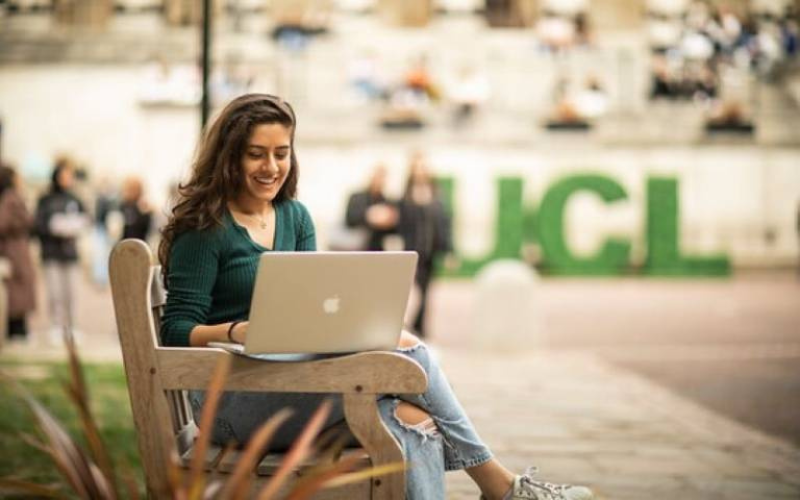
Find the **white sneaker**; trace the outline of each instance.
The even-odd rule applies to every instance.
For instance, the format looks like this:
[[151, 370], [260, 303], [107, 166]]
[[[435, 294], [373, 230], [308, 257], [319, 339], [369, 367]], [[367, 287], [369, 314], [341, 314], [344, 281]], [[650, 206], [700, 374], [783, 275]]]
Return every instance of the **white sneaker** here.
[[532, 477], [537, 471], [536, 467], [529, 467], [525, 474], [515, 477], [511, 490], [504, 496], [503, 500], [593, 500], [594, 496], [591, 490], [583, 486], [577, 486], [562, 484], [555, 484], [536, 480]]

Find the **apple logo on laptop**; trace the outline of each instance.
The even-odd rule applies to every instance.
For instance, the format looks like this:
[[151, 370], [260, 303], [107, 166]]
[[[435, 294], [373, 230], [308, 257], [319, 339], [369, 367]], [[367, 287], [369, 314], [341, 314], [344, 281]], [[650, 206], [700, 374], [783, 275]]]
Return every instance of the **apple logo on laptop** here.
[[323, 309], [326, 314], [335, 314], [339, 312], [340, 308], [340, 299], [338, 295], [328, 298], [323, 301]]

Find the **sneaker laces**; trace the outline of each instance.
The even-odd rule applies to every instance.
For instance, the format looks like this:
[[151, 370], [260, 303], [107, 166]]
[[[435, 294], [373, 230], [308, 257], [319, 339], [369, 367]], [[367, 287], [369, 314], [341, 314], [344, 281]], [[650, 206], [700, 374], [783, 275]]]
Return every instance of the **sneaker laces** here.
[[[556, 484], [537, 480], [532, 477], [538, 473], [538, 468], [534, 466], [532, 467], [528, 467], [525, 472], [520, 478], [520, 483], [521, 487], [526, 488], [532, 493], [536, 494], [535, 489], [548, 495], [540, 500], [554, 500], [563, 499], [566, 485], [560, 484]], [[539, 498], [538, 493], [536, 498]]]

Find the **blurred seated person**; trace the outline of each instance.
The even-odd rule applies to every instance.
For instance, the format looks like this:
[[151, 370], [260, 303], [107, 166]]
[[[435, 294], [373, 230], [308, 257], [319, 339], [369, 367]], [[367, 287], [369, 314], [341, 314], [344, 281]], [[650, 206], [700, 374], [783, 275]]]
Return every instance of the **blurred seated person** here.
[[280, 48], [288, 52], [298, 54], [304, 52], [313, 37], [319, 35], [327, 33], [329, 29], [331, 9], [331, 2], [327, 0], [271, 0], [270, 9], [274, 22], [270, 35]]
[[384, 250], [384, 238], [395, 231], [398, 219], [398, 214], [396, 203], [388, 199], [384, 194], [386, 174], [386, 166], [379, 164], [373, 171], [367, 188], [361, 191], [352, 194], [349, 198], [346, 213], [346, 226], [350, 228], [357, 228], [364, 229], [367, 233], [365, 250], [374, 251]]
[[670, 99], [675, 98], [677, 94], [673, 80], [671, 76], [667, 59], [661, 53], [653, 56], [652, 65], [652, 81], [650, 95], [651, 99], [665, 98]]
[[573, 129], [586, 129], [590, 126], [588, 122], [581, 117], [573, 102], [563, 101], [557, 103], [550, 118], [547, 123], [547, 128], [554, 129], [564, 128]]
[[716, 74], [708, 65], [705, 65], [700, 68], [694, 82], [694, 91], [692, 96], [693, 100], [705, 102], [715, 100], [718, 94], [718, 78]]
[[608, 99], [599, 82], [595, 77], [589, 76], [585, 87], [577, 90], [573, 89], [570, 79], [566, 77], [560, 77], [556, 83], [554, 94], [554, 107], [546, 125], [548, 129], [584, 130], [591, 127], [591, 121], [605, 113], [608, 106]]
[[365, 50], [353, 58], [348, 65], [349, 82], [356, 93], [358, 99], [365, 102], [377, 99], [383, 99], [387, 97], [386, 84], [381, 75], [378, 62], [378, 58], [375, 52], [371, 50]]
[[428, 69], [426, 56], [422, 54], [415, 59], [399, 84], [390, 91], [387, 105], [381, 116], [381, 124], [386, 128], [421, 128], [425, 126], [425, 122], [423, 110], [432, 102], [440, 99], [441, 93], [439, 88], [434, 82]]
[[737, 101], [727, 101], [721, 103], [713, 110], [707, 123], [707, 129], [714, 131], [726, 131], [749, 132], [753, 132], [753, 126], [751, 121], [747, 117], [742, 104]]
[[404, 76], [404, 87], [422, 96], [431, 101], [439, 100], [440, 94], [439, 87], [435, 84], [428, 68], [428, 59], [426, 55], [422, 54], [414, 61]]
[[484, 74], [479, 72], [474, 66], [466, 65], [461, 68], [456, 79], [449, 86], [449, 90], [450, 98], [455, 105], [454, 116], [454, 124], [457, 126], [462, 125], [472, 117], [475, 111], [481, 107], [487, 100], [489, 96], [489, 84]]
[[401, 88], [393, 92], [389, 100], [381, 114], [380, 123], [385, 128], [417, 129], [425, 126], [425, 121], [423, 109], [428, 99], [422, 100], [416, 92], [405, 88]]
[[274, 27], [272, 31], [272, 38], [278, 41], [291, 44], [298, 43], [302, 45], [308, 37], [327, 32], [332, 8], [331, 2], [324, 0], [308, 0], [304, 1], [290, 0], [272, 0], [271, 5], [271, 10], [274, 20]]
[[598, 118], [607, 113], [609, 106], [609, 98], [604, 88], [599, 79], [596, 75], [589, 75], [582, 89], [578, 91], [574, 99], [576, 109], [579, 115], [584, 119], [590, 121]]
[[119, 208], [122, 215], [123, 221], [122, 239], [134, 238], [146, 241], [150, 233], [152, 226], [152, 214], [150, 209], [143, 196], [144, 191], [142, 182], [139, 178], [133, 177], [129, 177], [123, 183]]

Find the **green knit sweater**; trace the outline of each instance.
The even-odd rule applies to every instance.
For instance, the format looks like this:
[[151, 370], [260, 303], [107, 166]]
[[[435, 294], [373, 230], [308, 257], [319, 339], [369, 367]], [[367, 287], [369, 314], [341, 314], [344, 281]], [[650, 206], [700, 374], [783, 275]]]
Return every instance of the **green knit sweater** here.
[[[188, 231], [175, 238], [171, 249], [167, 279], [168, 293], [161, 326], [162, 344], [168, 346], [189, 346], [189, 334], [196, 325], [211, 325], [248, 319], [251, 299], [260, 254], [268, 250], [251, 239], [246, 229], [235, 222], [230, 213], [226, 210], [222, 226], [202, 231]], [[276, 203], [274, 251], [316, 251], [315, 230], [307, 209], [298, 201]]]

